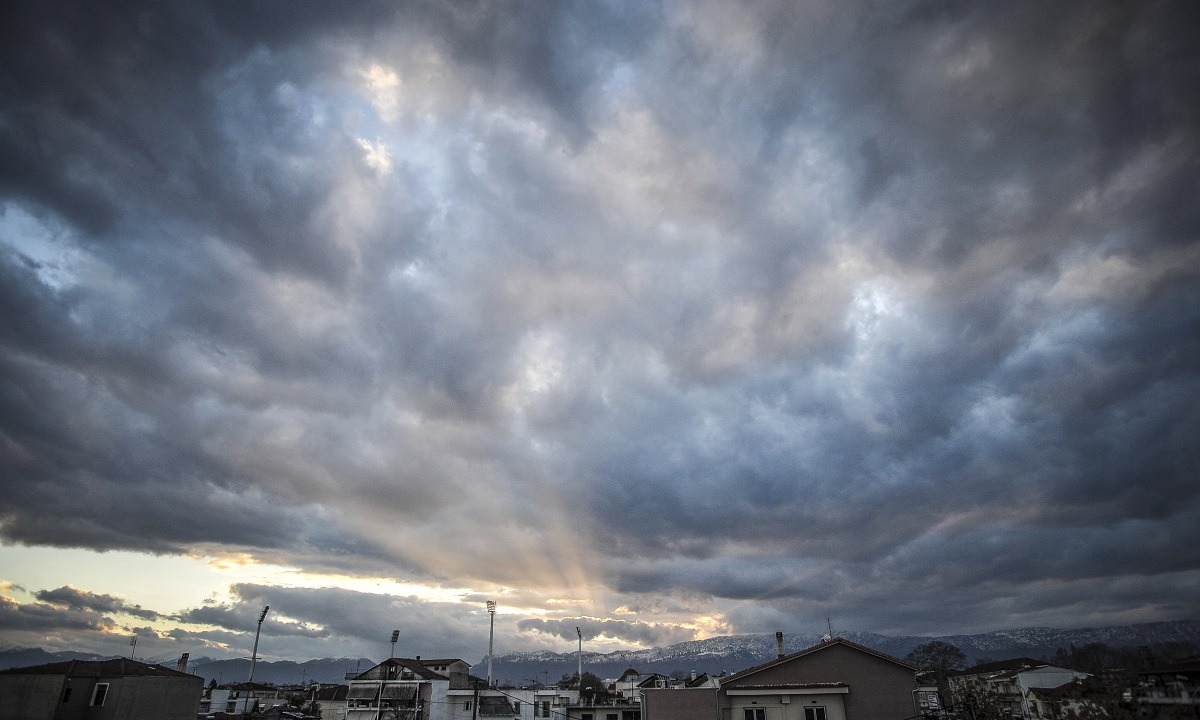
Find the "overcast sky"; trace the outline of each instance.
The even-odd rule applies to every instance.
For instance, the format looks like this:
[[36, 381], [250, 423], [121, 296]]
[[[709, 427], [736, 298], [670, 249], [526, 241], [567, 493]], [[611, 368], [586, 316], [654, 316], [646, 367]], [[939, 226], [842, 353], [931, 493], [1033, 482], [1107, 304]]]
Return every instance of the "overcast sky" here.
[[258, 611], [271, 605], [261, 650], [266, 657], [383, 656], [391, 630], [402, 631], [397, 653], [482, 658], [487, 649], [486, 599], [498, 599], [497, 650], [573, 648], [577, 625], [592, 649], [655, 645], [728, 633], [841, 629], [932, 635], [1034, 625], [1073, 627], [1196, 617], [1200, 585], [1200, 55], [1197, 4], [1181, 2], [516, 2], [20, 2], [0, 9], [0, 644], [124, 652], [136, 632], [139, 655], [248, 655]]

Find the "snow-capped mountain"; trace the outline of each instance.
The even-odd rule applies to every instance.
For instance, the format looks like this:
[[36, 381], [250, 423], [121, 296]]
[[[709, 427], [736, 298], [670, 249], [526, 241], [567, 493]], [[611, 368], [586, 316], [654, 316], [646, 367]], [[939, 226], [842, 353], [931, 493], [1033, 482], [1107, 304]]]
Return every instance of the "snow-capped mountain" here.
[[[1200, 648], [1200, 620], [1182, 620], [1132, 625], [1066, 630], [1044, 627], [1003, 630], [979, 634], [934, 637], [881, 635], [876, 633], [834, 630], [836, 634], [849, 640], [901, 658], [918, 645], [936, 639], [951, 643], [963, 650], [970, 663], [982, 658], [1003, 659], [1022, 656], [1049, 657], [1058, 649], [1098, 642], [1115, 647], [1156, 646], [1173, 642], [1191, 642]], [[584, 670], [605, 678], [616, 677], [629, 667], [644, 672], [735, 672], [771, 659], [778, 653], [774, 633], [715, 637], [654, 648], [603, 653], [583, 652]], [[578, 666], [575, 652], [539, 652], [497, 654], [493, 661], [493, 677], [517, 684], [558, 680], [563, 675], [573, 674]], [[789, 653], [820, 643], [821, 635], [817, 633], [784, 634], [784, 650]], [[486, 657], [471, 669], [474, 674], [486, 673]]]

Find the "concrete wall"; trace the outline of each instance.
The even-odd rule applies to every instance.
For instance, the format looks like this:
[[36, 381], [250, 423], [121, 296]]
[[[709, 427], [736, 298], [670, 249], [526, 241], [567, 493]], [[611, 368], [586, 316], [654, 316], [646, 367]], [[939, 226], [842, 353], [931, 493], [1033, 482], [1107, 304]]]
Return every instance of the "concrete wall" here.
[[[203, 683], [200, 677], [148, 677], [134, 676], [103, 678], [79, 677], [67, 678], [61, 675], [0, 675], [0, 717], [4, 720], [125, 720], [195, 720]], [[99, 683], [109, 683], [109, 689], [102, 707], [90, 707], [94, 688]], [[65, 703], [62, 699], [69, 687], [70, 693]]]
[[[0, 716], [7, 720], [53, 720], [55, 712], [61, 702], [66, 677], [62, 675], [43, 675], [5, 674], [0, 676]], [[73, 690], [71, 701], [77, 701], [81, 704], [86, 704], [87, 699], [77, 699]]]
[[741, 720], [745, 717], [744, 710], [748, 708], [761, 708], [765, 710], [765, 720], [805, 720], [805, 707], [820, 707], [825, 709], [826, 720], [848, 720], [843, 700], [847, 695], [837, 694], [805, 695], [790, 695], [772, 694], [752, 697], [744, 696], [734, 696], [730, 698], [730, 717], [734, 720]]
[[696, 689], [642, 689], [643, 720], [718, 720], [719, 716], [717, 692], [716, 688], [700, 688]]
[[103, 709], [112, 711], [110, 717], [114, 720], [134, 720], [151, 717], [155, 720], [195, 720], [204, 683], [203, 678], [197, 676], [187, 677], [168, 677], [128, 676], [112, 681], [110, 689], [111, 694]]

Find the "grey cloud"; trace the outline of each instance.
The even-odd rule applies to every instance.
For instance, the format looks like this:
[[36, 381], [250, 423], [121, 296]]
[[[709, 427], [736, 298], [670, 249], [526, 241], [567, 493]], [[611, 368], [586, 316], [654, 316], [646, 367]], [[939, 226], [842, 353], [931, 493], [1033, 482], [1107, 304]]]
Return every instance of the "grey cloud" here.
[[8, 597], [0, 596], [0, 625], [6, 632], [19, 631], [73, 631], [100, 632], [112, 630], [117, 626], [112, 619], [90, 608], [71, 608], [46, 602], [21, 604]]
[[590, 640], [602, 635], [606, 637], [645, 646], [660, 646], [695, 639], [695, 631], [672, 624], [583, 617], [581, 618], [563, 618], [552, 620], [533, 618], [525, 619], [518, 622], [518, 629], [525, 631], [535, 631], [552, 635], [568, 641], [577, 638], [576, 627], [585, 640]]
[[[1080, 589], [1142, 577], [1146, 602], [1115, 591], [1097, 619], [1175, 606], [1198, 566], [1195, 543], [1198, 316], [1196, 74], [1193, 9], [1169, 2], [970, 5], [762, 4], [731, 15], [719, 3], [506, 5], [368, 4], [349, 9], [259, 3], [95, 8], [18, 4], [3, 26], [0, 85], [0, 229], [0, 405], [0, 535], [18, 543], [173, 552], [222, 544], [311, 569], [440, 580], [448, 586], [598, 583], [623, 593], [693, 592], [765, 609], [729, 608], [733, 628], [842, 606], [858, 620], [922, 633], [940, 601], [958, 603], [965, 624], [1003, 610], [1021, 618], [1080, 617]], [[419, 644], [478, 653], [474, 616], [456, 606], [357, 593], [241, 587], [239, 604], [196, 607], [187, 617], [241, 632], [255, 604], [292, 603], [279, 636], [375, 640], [397, 623]], [[372, 62], [396, 74], [397, 119], [376, 113], [357, 73]], [[594, 632], [641, 642], [676, 636], [674, 627], [599, 618]], [[367, 164], [361, 140], [388, 148], [389, 172]], [[538, 626], [557, 638], [571, 622], [548, 619]], [[23, 237], [18, 217], [50, 239]], [[978, 592], [990, 580], [1008, 601]], [[430, 535], [456, 541], [429, 549]]]
[[94, 593], [69, 586], [65, 586], [52, 590], [41, 590], [34, 593], [34, 598], [51, 605], [76, 610], [94, 611], [100, 613], [115, 613], [124, 614], [146, 620], [158, 619], [162, 616], [155, 611], [143, 608], [139, 605], [128, 603], [121, 598], [111, 595]]

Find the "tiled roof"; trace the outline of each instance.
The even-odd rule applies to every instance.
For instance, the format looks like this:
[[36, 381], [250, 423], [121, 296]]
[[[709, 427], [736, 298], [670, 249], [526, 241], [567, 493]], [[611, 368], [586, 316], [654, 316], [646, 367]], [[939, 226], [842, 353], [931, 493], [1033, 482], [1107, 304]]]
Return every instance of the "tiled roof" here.
[[826, 649], [835, 645], [840, 645], [863, 652], [916, 671], [916, 667], [902, 660], [887, 654], [853, 642], [841, 637], [836, 637], [805, 649], [735, 673], [721, 680], [722, 685], [751, 674], [800, 657]]
[[332, 685], [334, 686], [322, 687], [316, 692], [316, 699], [330, 701], [345, 700], [349, 689], [349, 685]]
[[64, 675], [70, 677], [113, 677], [136, 676], [181, 677], [199, 677], [178, 671], [161, 665], [149, 664], [125, 658], [95, 661], [79, 660], [72, 660], [18, 668], [11, 668], [0, 672], [10, 674]]
[[1019, 671], [1047, 665], [1046, 661], [1024, 657], [1016, 658], [985, 663], [974, 666], [963, 671], [955, 671], [953, 675], [971, 675], [1002, 671]]

